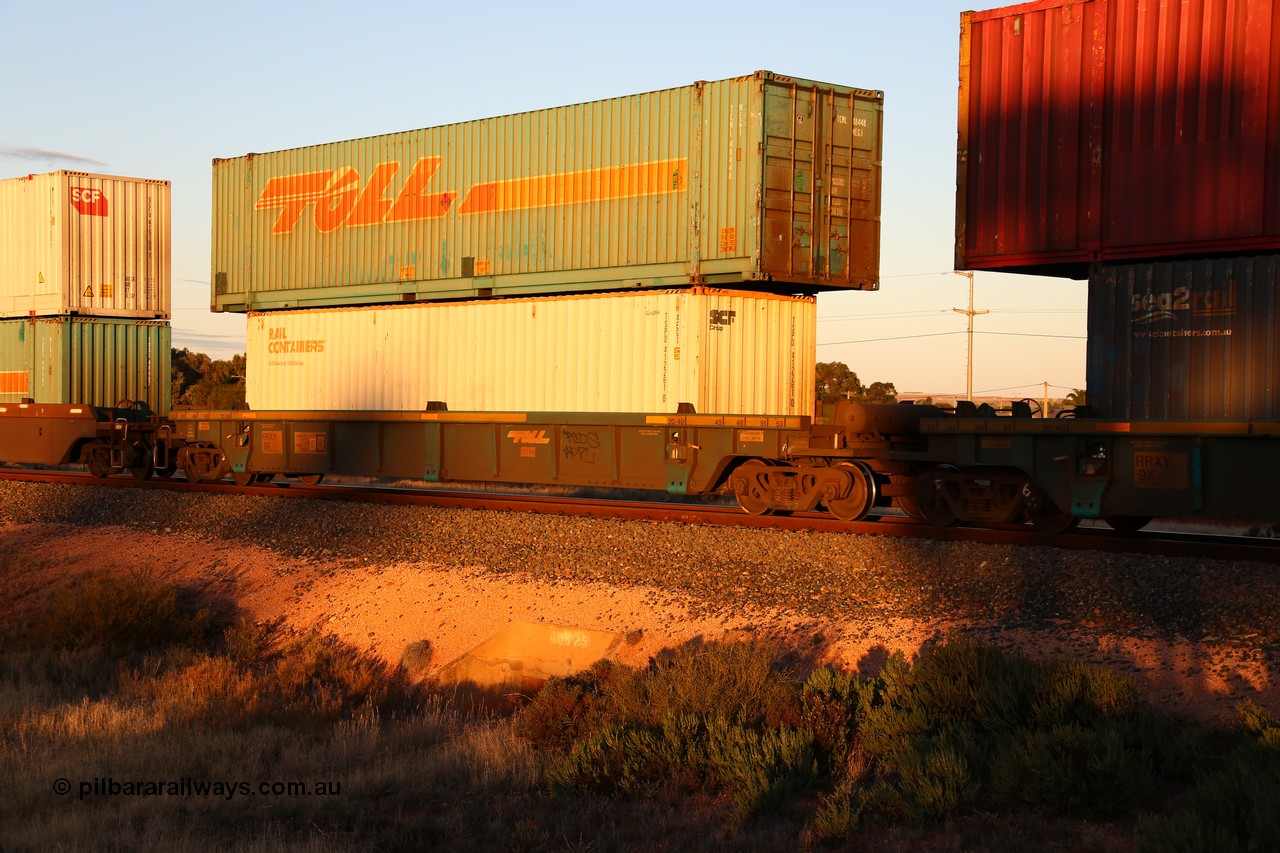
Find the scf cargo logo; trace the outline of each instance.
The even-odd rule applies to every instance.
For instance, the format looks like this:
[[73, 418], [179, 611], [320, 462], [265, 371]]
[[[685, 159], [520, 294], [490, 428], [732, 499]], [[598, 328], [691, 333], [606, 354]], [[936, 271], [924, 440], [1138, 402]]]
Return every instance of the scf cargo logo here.
[[70, 187], [70, 204], [81, 214], [87, 216], [108, 217], [108, 200], [100, 189], [81, 187]]
[[[420, 158], [403, 179], [397, 179], [401, 171], [400, 161], [379, 162], [366, 179], [352, 167], [270, 177], [255, 203], [255, 210], [279, 211], [271, 230], [273, 234], [291, 234], [311, 209], [310, 223], [322, 234], [344, 228], [440, 219], [451, 212], [459, 193], [452, 190], [432, 191], [431, 184], [444, 158], [437, 156]], [[682, 158], [476, 184], [467, 189], [456, 215], [474, 215], [675, 193], [684, 190], [687, 158]]]
[[1228, 282], [1219, 287], [1206, 290], [1198, 290], [1183, 286], [1160, 292], [1149, 290], [1143, 292], [1131, 291], [1132, 321], [1134, 325], [1146, 325], [1162, 320], [1176, 320], [1188, 318], [1217, 317], [1231, 317], [1235, 308], [1234, 282]]
[[732, 310], [716, 309], [711, 309], [709, 313], [709, 325], [712, 330], [720, 330], [728, 326], [733, 324], [736, 317], [736, 311]]

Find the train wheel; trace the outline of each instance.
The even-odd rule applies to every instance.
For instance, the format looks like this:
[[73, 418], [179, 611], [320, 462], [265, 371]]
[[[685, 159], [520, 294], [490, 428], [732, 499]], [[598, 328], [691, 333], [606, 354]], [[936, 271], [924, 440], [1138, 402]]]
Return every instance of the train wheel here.
[[1104, 516], [1104, 521], [1115, 531], [1123, 535], [1130, 535], [1136, 533], [1152, 520], [1150, 517], [1142, 516], [1116, 515], [1112, 516]]
[[146, 480], [151, 478], [154, 472], [154, 467], [150, 448], [143, 442], [136, 442], [131, 447], [132, 463], [125, 467], [136, 480]]
[[837, 518], [844, 521], [856, 521], [865, 517], [874, 505], [877, 497], [877, 487], [873, 473], [866, 465], [860, 462], [841, 463], [837, 467], [845, 470], [850, 474], [851, 484], [849, 495], [844, 498], [825, 500], [826, 508]]
[[1038, 532], [1049, 534], [1060, 534], [1070, 532], [1078, 526], [1080, 520], [1067, 510], [1061, 508], [1039, 487], [1034, 482], [1028, 481], [1023, 485], [1022, 494], [1027, 518]]
[[1079, 519], [1067, 511], [1061, 509], [1050, 502], [1050, 506], [1029, 512], [1029, 520], [1038, 532], [1049, 534], [1060, 534], [1070, 532], [1078, 527]]
[[98, 478], [104, 478], [115, 472], [110, 463], [110, 450], [104, 442], [95, 441], [86, 445], [83, 451], [82, 458], [91, 476]]
[[770, 505], [768, 484], [769, 466], [765, 463], [753, 460], [740, 465], [731, 478], [731, 484], [740, 507], [750, 515], [768, 515], [774, 513]]
[[314, 486], [319, 484], [322, 481], [324, 474], [307, 474], [305, 475], [299, 475], [297, 478], [301, 484], [309, 486]]
[[[916, 519], [923, 519], [923, 515], [918, 497], [913, 495], [898, 495], [893, 498], [893, 505], [909, 517]], [[895, 485], [909, 484], [918, 479], [911, 475], [890, 475], [890, 482]]]
[[[230, 471], [230, 467], [225, 457], [218, 453], [216, 465], [211, 466], [207, 464], [209, 458], [204, 454], [191, 452], [196, 449], [200, 451], [209, 449], [209, 445], [200, 444], [191, 446], [184, 452], [181, 464], [182, 469], [187, 480], [192, 483], [206, 482], [211, 483], [219, 481]], [[207, 460], [202, 463], [201, 458]]]
[[956, 525], [958, 517], [945, 498], [945, 477], [956, 473], [959, 469], [949, 465], [940, 465], [916, 478], [916, 502], [922, 518], [931, 525], [945, 527]]

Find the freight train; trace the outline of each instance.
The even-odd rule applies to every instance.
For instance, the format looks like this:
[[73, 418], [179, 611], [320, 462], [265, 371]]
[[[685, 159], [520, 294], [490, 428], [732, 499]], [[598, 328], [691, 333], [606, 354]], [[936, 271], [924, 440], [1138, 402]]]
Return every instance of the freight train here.
[[[182, 474], [192, 482], [318, 481], [328, 475], [652, 489], [686, 495], [732, 494], [745, 512], [763, 514], [822, 510], [847, 521], [894, 508], [937, 525], [1026, 523], [1059, 532], [1092, 517], [1129, 532], [1158, 516], [1278, 521], [1280, 505], [1267, 472], [1280, 471], [1280, 428], [1272, 372], [1280, 260], [1280, 187], [1264, 185], [1258, 215], [1243, 223], [1170, 216], [1164, 232], [1132, 234], [1114, 224], [1146, 172], [1096, 169], [1101, 153], [1130, 156], [1133, 137], [1092, 139], [1087, 110], [1122, 113], [1081, 90], [1113, 93], [1128, 77], [1110, 72], [1109, 57], [1140, 55], [1142, 3], [1032, 3], [962, 18], [957, 267], [1087, 276], [1090, 298], [1089, 405], [1060, 418], [1039, 417], [1026, 402], [1005, 413], [963, 401], [951, 412], [930, 406], [840, 403], [827, 418], [813, 416], [814, 293], [877, 288], [881, 94], [766, 73], [585, 105], [214, 162], [213, 309], [248, 313], [250, 406], [238, 411], [151, 411], [139, 401], [169, 367], [161, 356], [134, 372], [138, 394], [0, 405], [1, 455], [18, 462], [85, 462], [96, 476]], [[1076, 91], [1048, 93], [1057, 110], [1044, 115], [1045, 91], [1003, 89], [1001, 62], [1015, 62]], [[1253, 88], [1183, 77], [1163, 81], [1176, 88], [1228, 87], [1204, 97], [1270, 97]], [[1109, 61], [1072, 64], [1072, 50], [1045, 51], [1048, 28], [1074, 36], [1073, 51]], [[1264, 79], [1274, 51], [1242, 53], [1237, 72]], [[1140, 119], [1167, 120], [1156, 99], [1125, 98]], [[1186, 179], [1158, 186], [1167, 193], [1212, 191]], [[1000, 156], [1019, 132], [1022, 158]], [[1246, 127], [1265, 136], [1280, 124], [1261, 120]], [[1052, 62], [1065, 62], [1076, 74], [1047, 73]], [[1280, 32], [1273, 27], [1236, 27], [1237, 33]], [[1071, 207], [1067, 225], [1052, 205]], [[1104, 28], [1092, 16], [1119, 16]]]

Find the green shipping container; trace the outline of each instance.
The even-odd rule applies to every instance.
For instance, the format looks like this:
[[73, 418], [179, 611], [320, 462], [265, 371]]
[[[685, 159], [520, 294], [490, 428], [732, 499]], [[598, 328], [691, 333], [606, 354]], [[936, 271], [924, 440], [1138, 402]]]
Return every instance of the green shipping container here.
[[213, 163], [212, 309], [238, 311], [706, 285], [788, 294], [878, 287], [883, 93], [789, 78], [762, 71], [751, 76], [501, 117], [223, 160]]
[[145, 402], [155, 413], [168, 413], [171, 400], [171, 328], [168, 322], [102, 318], [60, 317], [0, 320], [0, 402], [14, 403], [29, 399], [37, 403], [76, 404], [110, 407], [126, 402]]

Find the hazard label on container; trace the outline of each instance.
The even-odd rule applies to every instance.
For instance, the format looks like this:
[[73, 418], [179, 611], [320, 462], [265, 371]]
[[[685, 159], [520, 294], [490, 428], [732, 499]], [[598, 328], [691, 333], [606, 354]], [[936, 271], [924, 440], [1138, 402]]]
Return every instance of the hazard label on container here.
[[93, 298], [93, 288], [91, 284], [85, 288], [83, 295], [84, 298], [89, 299]]

